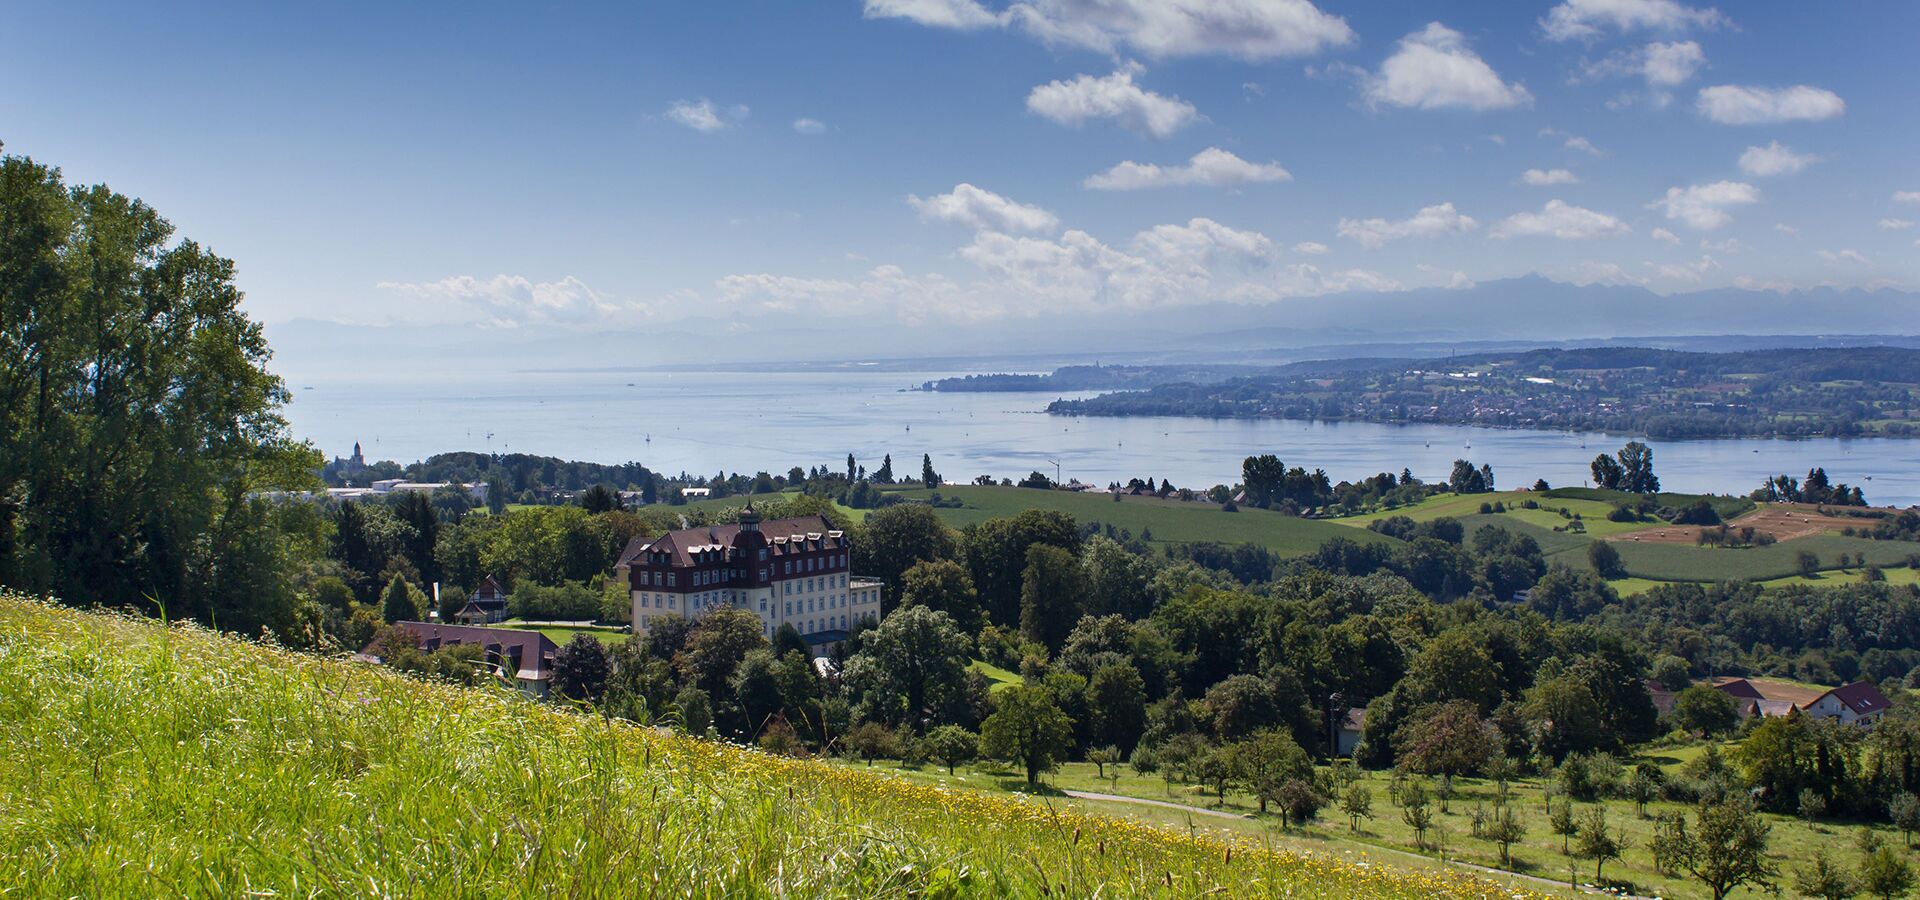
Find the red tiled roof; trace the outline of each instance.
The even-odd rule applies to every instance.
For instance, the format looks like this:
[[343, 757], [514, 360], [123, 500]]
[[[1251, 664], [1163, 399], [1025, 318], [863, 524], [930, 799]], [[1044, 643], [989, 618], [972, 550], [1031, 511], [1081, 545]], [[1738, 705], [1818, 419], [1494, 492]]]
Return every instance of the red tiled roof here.
[[1830, 693], [1855, 713], [1861, 715], [1882, 711], [1890, 707], [1890, 701], [1869, 681], [1860, 681], [1833, 689]]

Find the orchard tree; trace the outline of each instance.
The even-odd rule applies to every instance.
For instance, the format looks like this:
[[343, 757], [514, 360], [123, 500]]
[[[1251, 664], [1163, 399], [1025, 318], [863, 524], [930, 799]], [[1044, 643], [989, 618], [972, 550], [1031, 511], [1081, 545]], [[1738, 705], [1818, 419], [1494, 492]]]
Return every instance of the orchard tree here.
[[1722, 900], [1734, 889], [1743, 886], [1770, 889], [1778, 875], [1777, 867], [1766, 852], [1771, 827], [1763, 821], [1750, 804], [1743, 800], [1730, 800], [1715, 804], [1703, 804], [1696, 813], [1696, 828], [1690, 835], [1683, 828], [1663, 837], [1670, 844], [1665, 850], [1675, 867], [1702, 882], [1715, 900]]
[[941, 725], [929, 731], [923, 740], [923, 744], [929, 757], [945, 765], [950, 776], [954, 774], [955, 767], [974, 760], [978, 753], [978, 736], [966, 728], [956, 725]]
[[1600, 882], [1603, 876], [1603, 867], [1607, 861], [1619, 859], [1627, 845], [1623, 836], [1609, 827], [1606, 818], [1605, 807], [1595, 806], [1584, 814], [1578, 827], [1578, 857], [1595, 860], [1595, 881]]
[[1050, 769], [1062, 758], [1070, 746], [1073, 732], [1073, 722], [1059, 707], [1050, 691], [1039, 685], [1013, 685], [994, 696], [995, 710], [981, 726], [981, 752], [992, 757], [1016, 762], [1023, 765], [1028, 785], [1037, 785], [1040, 773]]

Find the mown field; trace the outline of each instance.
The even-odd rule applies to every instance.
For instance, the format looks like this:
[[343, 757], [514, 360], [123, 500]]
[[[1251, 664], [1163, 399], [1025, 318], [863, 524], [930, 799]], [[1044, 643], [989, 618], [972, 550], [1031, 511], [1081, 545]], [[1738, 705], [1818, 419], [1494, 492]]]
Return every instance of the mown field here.
[[[1010, 487], [950, 486], [939, 489], [942, 496], [961, 499], [961, 508], [938, 508], [935, 513], [956, 529], [991, 518], [1011, 516], [1030, 508], [1054, 509], [1071, 514], [1081, 523], [1096, 522], [1130, 530], [1136, 537], [1150, 530], [1153, 544], [1213, 541], [1229, 544], [1254, 543], [1285, 556], [1309, 554], [1332, 536], [1365, 541], [1387, 541], [1391, 539], [1325, 521], [1299, 518], [1250, 507], [1230, 513], [1211, 503], [1128, 496], [1116, 502], [1111, 495], [1037, 490]], [[906, 497], [926, 499], [933, 491], [917, 489], [900, 492]]]
[[[1283, 829], [1276, 814], [1260, 815], [1253, 797], [1230, 788], [1224, 800], [1205, 787], [1137, 773], [1125, 765], [1107, 766], [1108, 780], [1091, 763], [1067, 763], [1046, 777], [1038, 793], [1062, 804], [1137, 818], [1144, 822], [1262, 836], [1290, 849], [1331, 852], [1407, 852], [1429, 857], [1497, 868], [1500, 864], [1499, 846], [1471, 836], [1472, 810], [1493, 808], [1498, 785], [1485, 779], [1459, 779], [1445, 813], [1434, 807], [1436, 827], [1427, 832], [1427, 846], [1420, 847], [1390, 795], [1391, 776], [1383, 772], [1361, 773], [1358, 781], [1373, 794], [1372, 816], [1353, 831], [1337, 807], [1329, 807], [1308, 827]], [[1605, 809], [1609, 827], [1626, 835], [1629, 845], [1621, 859], [1605, 865], [1606, 879], [1628, 881], [1637, 895], [1684, 900], [1705, 900], [1711, 896], [1700, 884], [1656, 871], [1648, 848], [1656, 815], [1663, 812], [1692, 813], [1688, 805], [1659, 801], [1649, 804], [1644, 817], [1630, 800], [1608, 800], [1575, 804], [1576, 816], [1596, 807]], [[1562, 838], [1550, 829], [1540, 782], [1530, 778], [1510, 781], [1508, 799], [1524, 823], [1527, 837], [1512, 848], [1514, 872], [1562, 883], [1588, 884], [1594, 882], [1594, 863], [1562, 853]], [[1765, 815], [1771, 829], [1769, 851], [1787, 874], [1783, 884], [1790, 885], [1793, 869], [1823, 847], [1840, 862], [1851, 865], [1858, 832], [1870, 828], [1898, 847], [1902, 837], [1890, 828], [1837, 821], [1810, 823], [1797, 818]], [[960, 769], [951, 777], [938, 764], [910, 765], [882, 761], [875, 766], [924, 783], [996, 794], [1032, 792], [1021, 773], [992, 762]], [[1072, 790], [1116, 795], [1236, 814], [1236, 818], [1223, 818], [1163, 807], [1079, 799], [1063, 793]], [[1644, 756], [1671, 774], [1705, 747], [1694, 745]], [[1734, 896], [1756, 896], [1760, 893], [1742, 890]]]
[[1207, 894], [1339, 898], [1510, 897], [1514, 888], [1464, 876], [1367, 866], [1279, 851], [1253, 840], [1173, 831], [1008, 797], [958, 791], [727, 747], [536, 704], [508, 691], [425, 683], [390, 671], [112, 615], [71, 611], [13, 595], [0, 595], [0, 802], [0, 885], [8, 896], [755, 897], [1187, 897]]

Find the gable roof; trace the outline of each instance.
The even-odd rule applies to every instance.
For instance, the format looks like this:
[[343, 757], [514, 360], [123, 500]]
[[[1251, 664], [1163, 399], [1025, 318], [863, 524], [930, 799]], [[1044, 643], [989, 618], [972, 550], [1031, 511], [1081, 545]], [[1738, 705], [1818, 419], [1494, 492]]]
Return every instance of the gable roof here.
[[1861, 715], [1882, 711], [1890, 707], [1890, 702], [1872, 683], [1863, 680], [1827, 691], [1855, 713]]
[[[690, 566], [695, 564], [695, 554], [710, 551], [726, 551], [731, 549], [742, 529], [738, 523], [675, 530], [654, 538], [635, 538], [621, 555], [617, 566], [630, 566], [650, 552], [666, 552], [671, 566]], [[759, 524], [759, 531], [766, 537], [770, 550], [775, 554], [846, 546], [844, 532], [833, 529], [823, 516], [815, 515], [765, 521]]]
[[504, 592], [501, 586], [493, 576], [489, 573], [476, 588], [473, 597], [478, 598], [488, 596], [504, 598]]
[[[513, 629], [406, 621], [395, 622], [412, 637], [418, 647], [442, 647], [463, 644], [480, 645], [489, 652], [508, 657], [515, 648], [520, 651], [519, 670], [513, 674], [521, 680], [538, 681], [550, 678], [552, 660], [559, 647], [542, 632]], [[378, 640], [360, 651], [364, 656], [376, 656]]]

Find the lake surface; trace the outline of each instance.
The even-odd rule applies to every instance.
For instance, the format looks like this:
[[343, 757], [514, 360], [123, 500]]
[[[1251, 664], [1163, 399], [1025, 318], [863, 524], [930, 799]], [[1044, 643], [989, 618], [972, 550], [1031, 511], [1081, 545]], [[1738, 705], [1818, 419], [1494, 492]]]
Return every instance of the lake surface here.
[[[295, 383], [288, 414], [296, 436], [314, 441], [327, 456], [346, 456], [357, 439], [369, 458], [411, 462], [449, 450], [520, 452], [603, 462], [639, 461], [662, 473], [777, 472], [822, 464], [840, 471], [850, 451], [871, 470], [890, 452], [897, 476], [918, 477], [922, 452], [949, 481], [985, 474], [1017, 478], [1034, 470], [1100, 484], [1132, 477], [1166, 478], [1185, 488], [1235, 482], [1245, 456], [1270, 451], [1291, 465], [1325, 469], [1336, 482], [1409, 467], [1423, 479], [1444, 479], [1457, 457], [1492, 465], [1501, 488], [1525, 486], [1542, 477], [1557, 486], [1582, 485], [1596, 453], [1617, 450], [1627, 436], [1441, 426], [1209, 419], [1060, 417], [1043, 413], [1053, 394], [902, 393], [901, 388], [960, 372], [863, 372], [475, 373], [396, 384], [344, 379]], [[1870, 503], [1920, 504], [1920, 441], [1877, 439], [1650, 441], [1664, 489], [1691, 492], [1747, 492], [1773, 473], [1803, 476], [1811, 466], [1824, 466], [1833, 479], [1863, 486]]]

